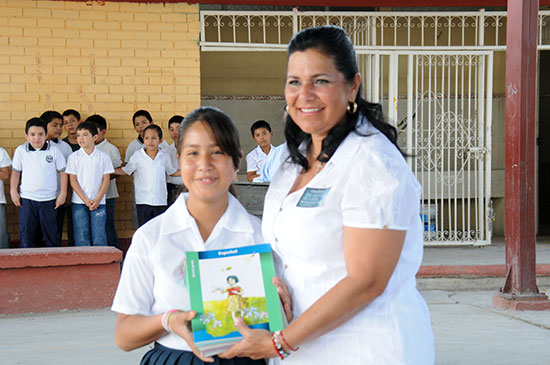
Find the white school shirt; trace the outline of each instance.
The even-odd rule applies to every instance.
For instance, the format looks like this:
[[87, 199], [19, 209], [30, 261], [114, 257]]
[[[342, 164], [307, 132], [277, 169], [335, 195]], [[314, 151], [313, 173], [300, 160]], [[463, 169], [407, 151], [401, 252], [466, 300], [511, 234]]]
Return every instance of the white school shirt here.
[[[130, 142], [126, 150], [125, 157], [125, 162], [128, 163], [131, 157], [134, 153], [140, 149], [145, 147], [143, 142], [138, 138], [136, 138]], [[167, 151], [169, 147], [168, 143], [164, 140], [160, 143], [159, 148], [159, 150]]]
[[[117, 168], [121, 166], [122, 162], [120, 153], [117, 147], [107, 141], [106, 137], [103, 141], [96, 145], [97, 148], [106, 153], [107, 153], [111, 160], [113, 168]], [[119, 196], [116, 183], [116, 179], [111, 179], [109, 185], [108, 189], [105, 195], [106, 199], [118, 198]]]
[[284, 154], [287, 147], [286, 142], [278, 146], [272, 148], [264, 164], [261, 172], [261, 176], [254, 179], [255, 182], [270, 182], [273, 176], [277, 170], [283, 162], [283, 158], [289, 156]]
[[[89, 156], [82, 147], [70, 155], [67, 164], [66, 174], [76, 175], [79, 184], [85, 196], [93, 200], [98, 196], [101, 187], [102, 181], [104, 175], [114, 173], [114, 171], [110, 157], [104, 152], [95, 147]], [[72, 199], [72, 203], [77, 204], [85, 204], [77, 194], [73, 192]], [[105, 194], [101, 199], [100, 204], [105, 204]]]
[[[67, 161], [69, 156], [73, 153], [73, 151], [70, 145], [66, 142], [58, 138], [54, 139], [56, 140], [50, 140], [50, 142], [60, 150], [63, 155], [65, 159], [65, 161]], [[58, 196], [61, 190], [61, 181], [59, 174], [57, 176], [57, 192]]]
[[[265, 154], [259, 145], [246, 155], [247, 172], [253, 171], [261, 175], [263, 167], [269, 155], [273, 154], [274, 147], [270, 144], [270, 152], [267, 154]], [[260, 176], [253, 179], [253, 182], [263, 181], [261, 176]]]
[[[120, 280], [111, 310], [120, 313], [131, 315], [138, 314], [148, 316], [159, 314], [174, 309], [189, 310], [190, 306], [185, 279], [185, 252], [190, 251], [200, 251], [231, 248], [263, 243], [260, 220], [249, 214], [236, 198], [228, 193], [228, 208], [216, 224], [208, 239], [204, 242], [194, 219], [188, 212], [186, 204], [189, 194], [184, 193], [161, 215], [150, 220], [136, 231], [125, 259]], [[156, 341], [165, 346], [174, 349], [192, 351], [184, 340], [174, 333], [169, 333]]]
[[36, 150], [27, 142], [17, 147], [14, 153], [12, 164], [12, 170], [21, 173], [20, 196], [23, 198], [36, 201], [48, 201], [56, 199], [58, 195], [58, 186], [57, 179], [59, 173], [65, 171], [66, 162], [60, 150], [53, 144], [48, 141], [46, 141], [42, 149]]
[[[6, 150], [0, 147], [0, 168], [2, 168], [7, 167], [11, 165], [11, 160]], [[1, 188], [0, 189], [0, 204], [6, 204], [6, 201], [4, 189], [4, 181], [0, 181]]]
[[[179, 169], [179, 161], [177, 157], [177, 150], [175, 146], [175, 143], [173, 143], [169, 145], [168, 149], [168, 153], [170, 156], [173, 166], [177, 169]], [[182, 177], [180, 176], [167, 176], [167, 182], [176, 185], [183, 185]]]
[[346, 276], [343, 235], [344, 226], [369, 229], [390, 229], [407, 231], [400, 258], [384, 292], [367, 306], [340, 326], [317, 338], [300, 344], [300, 349], [282, 362], [277, 359], [270, 359], [272, 364], [434, 364], [434, 346], [429, 311], [423, 298], [417, 290], [415, 276], [421, 264], [423, 252], [423, 228], [419, 213], [421, 187], [403, 157], [390, 141], [368, 122], [360, 128], [368, 136], [361, 136], [353, 132], [345, 139], [325, 166], [304, 188], [288, 194], [301, 170], [297, 165], [285, 162], [274, 176], [265, 198], [262, 227], [264, 238], [272, 244], [279, 260], [278, 271], [291, 290], [294, 318], [298, 317], [322, 296]]
[[122, 168], [125, 173], [129, 175], [135, 172], [134, 177], [134, 189], [136, 204], [144, 204], [154, 206], [160, 206], [167, 205], [167, 196], [166, 175], [174, 173], [177, 169], [173, 166], [169, 155], [159, 150], [154, 160], [146, 154], [145, 149], [143, 148], [132, 155], [127, 165]]

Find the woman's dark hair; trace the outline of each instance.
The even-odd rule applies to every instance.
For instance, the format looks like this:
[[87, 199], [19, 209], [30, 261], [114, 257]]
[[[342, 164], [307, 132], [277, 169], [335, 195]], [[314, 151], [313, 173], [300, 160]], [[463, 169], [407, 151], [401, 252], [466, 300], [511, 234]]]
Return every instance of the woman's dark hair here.
[[221, 150], [232, 158], [235, 169], [238, 169], [242, 155], [239, 139], [238, 130], [230, 117], [221, 110], [214, 107], [205, 106], [196, 109], [185, 117], [183, 122], [180, 126], [177, 150], [179, 155], [181, 152], [182, 144], [186, 133], [190, 126], [197, 122], [202, 122], [208, 125], [213, 134], [214, 139]]
[[[301, 52], [311, 49], [316, 50], [332, 59], [336, 68], [344, 77], [347, 82], [351, 83], [358, 72], [357, 57], [352, 42], [343, 29], [335, 26], [322, 26], [313, 28], [308, 28], [296, 34], [289, 43], [287, 60], [295, 52]], [[384, 121], [382, 110], [380, 104], [371, 103], [362, 98], [360, 86], [355, 100], [359, 110], [354, 114], [346, 113], [344, 119], [333, 127], [323, 141], [321, 153], [316, 157], [318, 161], [325, 162], [329, 160], [343, 140], [353, 131], [357, 131], [359, 114], [362, 114], [400, 150], [397, 144], [397, 132], [395, 128]], [[299, 146], [305, 141], [308, 150], [311, 144], [311, 135], [302, 131], [289, 115], [287, 115], [285, 125], [285, 135], [291, 161], [303, 167], [306, 171], [310, 168], [307, 159], [299, 150]]]

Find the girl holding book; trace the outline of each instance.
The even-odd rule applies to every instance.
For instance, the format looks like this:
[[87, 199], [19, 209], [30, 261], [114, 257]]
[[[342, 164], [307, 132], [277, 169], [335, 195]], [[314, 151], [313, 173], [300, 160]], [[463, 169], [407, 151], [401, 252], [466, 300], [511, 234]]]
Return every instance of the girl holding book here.
[[421, 188], [396, 143], [397, 135], [395, 128], [383, 121], [380, 105], [367, 102], [360, 94], [361, 77], [358, 71], [357, 58], [351, 41], [342, 28], [325, 26], [303, 30], [294, 36], [288, 47], [285, 93], [288, 114], [285, 124], [286, 149], [281, 166], [275, 173], [265, 199], [262, 225], [264, 237], [270, 243], [282, 261], [279, 273], [292, 291], [294, 319], [285, 330], [273, 332], [249, 329], [240, 318], [234, 319], [244, 339], [220, 357], [247, 356], [253, 358], [271, 358], [270, 363], [301, 364], [434, 364], [433, 338], [428, 307], [416, 287], [415, 275], [421, 265], [423, 250], [423, 228], [419, 214]]
[[120, 281], [111, 310], [118, 312], [115, 334], [116, 343], [122, 350], [129, 351], [154, 342], [154, 348], [145, 355], [140, 364], [200, 364], [204, 362], [219, 364], [264, 364], [263, 360], [259, 361], [248, 358], [236, 358], [203, 357], [194, 344], [188, 322], [197, 314], [190, 309], [188, 293], [182, 274], [186, 251], [214, 250], [263, 243], [259, 220], [248, 212], [229, 191], [242, 155], [237, 130], [229, 117], [220, 110], [205, 106], [190, 113], [180, 127], [177, 150], [183, 184], [188, 188], [188, 193], [181, 194], [165, 213], [149, 221], [137, 230], [125, 259]]

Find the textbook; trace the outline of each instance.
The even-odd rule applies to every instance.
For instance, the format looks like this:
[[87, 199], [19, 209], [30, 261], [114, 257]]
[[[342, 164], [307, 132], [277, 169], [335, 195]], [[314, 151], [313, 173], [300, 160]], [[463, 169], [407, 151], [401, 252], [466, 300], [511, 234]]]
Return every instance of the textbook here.
[[284, 329], [286, 319], [277, 290], [272, 280], [275, 275], [272, 252], [269, 244], [254, 245], [220, 250], [186, 252], [186, 268], [185, 273], [189, 294], [191, 310], [197, 313], [191, 324], [195, 344], [204, 356], [210, 356], [224, 352], [243, 338], [237, 330], [233, 323], [234, 318], [241, 317], [250, 328], [265, 329], [271, 332]]

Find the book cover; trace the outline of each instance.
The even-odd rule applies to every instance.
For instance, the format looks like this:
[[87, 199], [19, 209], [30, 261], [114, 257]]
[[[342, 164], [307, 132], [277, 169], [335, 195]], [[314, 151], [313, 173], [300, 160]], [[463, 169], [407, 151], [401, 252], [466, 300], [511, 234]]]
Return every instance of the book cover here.
[[233, 318], [238, 317], [242, 318], [249, 327], [266, 329], [272, 332], [284, 329], [283, 311], [276, 288], [272, 282], [275, 273], [271, 248], [269, 244], [254, 245], [220, 250], [186, 252], [186, 278], [188, 286], [191, 307], [197, 314], [191, 323], [195, 344], [204, 355], [208, 356], [222, 352], [243, 338], [233, 324]]

